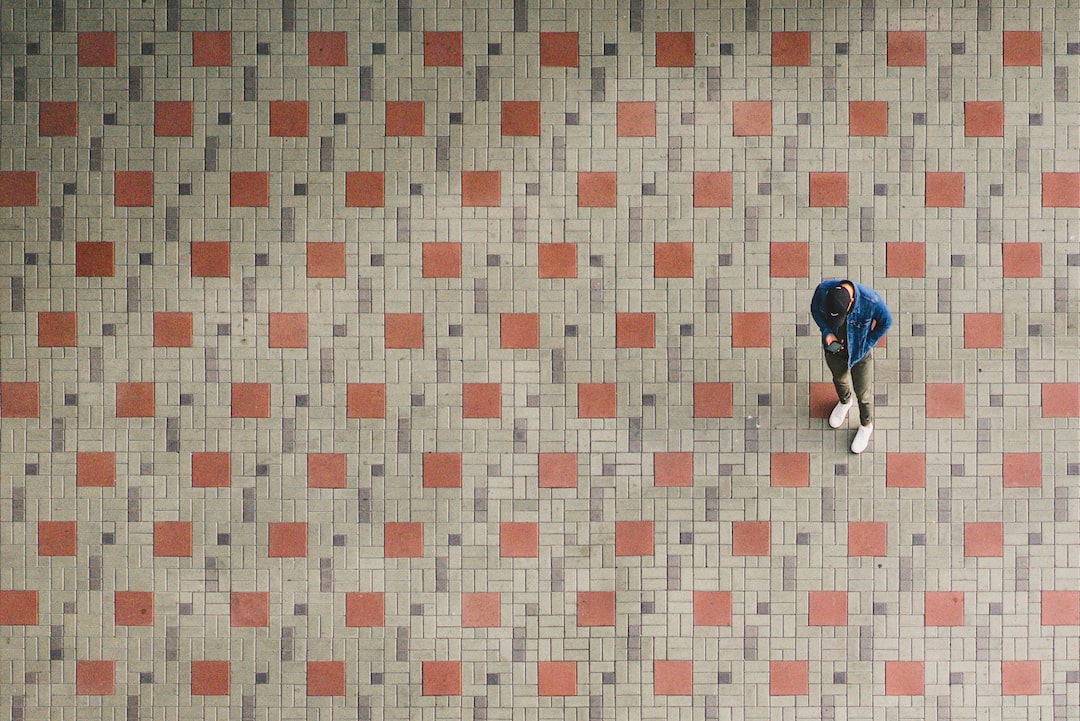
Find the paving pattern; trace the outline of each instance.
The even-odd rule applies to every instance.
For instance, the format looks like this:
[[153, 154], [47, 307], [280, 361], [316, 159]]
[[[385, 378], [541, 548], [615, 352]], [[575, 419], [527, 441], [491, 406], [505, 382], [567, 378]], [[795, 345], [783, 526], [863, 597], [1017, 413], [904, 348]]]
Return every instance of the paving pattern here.
[[[420, 719], [1080, 719], [1080, 2], [780, 3], [537, 2], [438, 3], [427, 0], [209, 2], [29, 0], [0, 7], [0, 717], [10, 719]], [[808, 309], [813, 287], [824, 278], [852, 278], [881, 292], [896, 322], [876, 353], [876, 433], [865, 455], [848, 453], [856, 421], [836, 432], [824, 421], [835, 399]]]

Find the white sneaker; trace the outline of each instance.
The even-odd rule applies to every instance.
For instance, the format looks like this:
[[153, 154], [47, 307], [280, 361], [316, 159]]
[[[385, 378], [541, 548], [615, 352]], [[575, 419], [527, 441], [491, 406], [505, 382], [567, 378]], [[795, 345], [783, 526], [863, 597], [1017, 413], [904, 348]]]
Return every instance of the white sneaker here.
[[856, 454], [861, 454], [867, 447], [874, 430], [872, 422], [869, 426], [860, 426], [853, 440], [851, 447], [851, 451]]
[[832, 428], [840, 428], [844, 423], [850, 410], [854, 404], [854, 398], [847, 403], [838, 403], [833, 409], [829, 418], [829, 423]]

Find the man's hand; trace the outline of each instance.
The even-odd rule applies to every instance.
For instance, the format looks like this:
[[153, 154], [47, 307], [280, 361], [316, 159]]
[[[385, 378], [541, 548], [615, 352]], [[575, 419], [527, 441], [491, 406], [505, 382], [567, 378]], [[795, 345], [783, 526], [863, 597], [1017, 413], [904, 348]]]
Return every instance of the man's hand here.
[[830, 333], [824, 337], [824, 345], [827, 346], [834, 342], [838, 342], [838, 338], [834, 334]]

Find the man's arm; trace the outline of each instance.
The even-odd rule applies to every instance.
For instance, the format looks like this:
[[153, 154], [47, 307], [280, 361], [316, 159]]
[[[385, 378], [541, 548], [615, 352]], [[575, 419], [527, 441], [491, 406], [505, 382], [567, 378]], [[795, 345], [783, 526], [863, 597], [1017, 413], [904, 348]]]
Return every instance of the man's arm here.
[[870, 332], [866, 340], [871, 348], [885, 335], [891, 326], [893, 321], [890, 311], [883, 301], [875, 304], [874, 313]]

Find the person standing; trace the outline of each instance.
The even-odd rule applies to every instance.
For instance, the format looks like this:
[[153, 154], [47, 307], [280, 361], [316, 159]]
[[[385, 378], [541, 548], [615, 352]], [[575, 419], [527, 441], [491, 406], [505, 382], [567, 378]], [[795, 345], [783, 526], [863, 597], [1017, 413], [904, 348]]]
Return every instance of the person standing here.
[[859, 405], [860, 426], [851, 444], [851, 452], [858, 454], [865, 450], [873, 433], [873, 363], [871, 351], [892, 325], [892, 315], [880, 295], [870, 288], [850, 280], [828, 280], [819, 284], [815, 290], [811, 304], [811, 314], [821, 331], [826, 363], [832, 375], [839, 402], [832, 411], [829, 419], [830, 427], [838, 428], [843, 425], [856, 398]]

